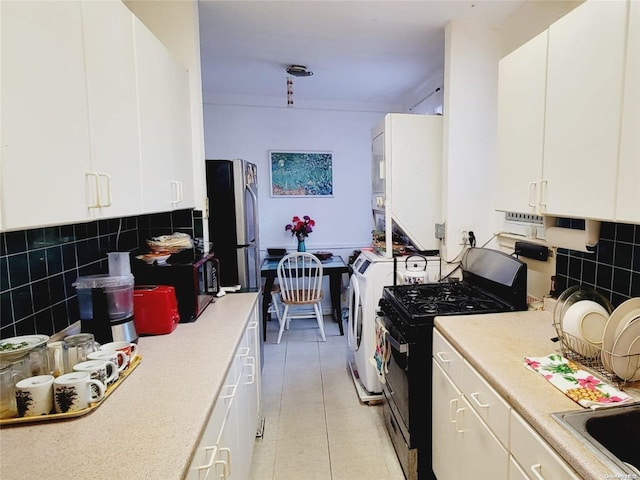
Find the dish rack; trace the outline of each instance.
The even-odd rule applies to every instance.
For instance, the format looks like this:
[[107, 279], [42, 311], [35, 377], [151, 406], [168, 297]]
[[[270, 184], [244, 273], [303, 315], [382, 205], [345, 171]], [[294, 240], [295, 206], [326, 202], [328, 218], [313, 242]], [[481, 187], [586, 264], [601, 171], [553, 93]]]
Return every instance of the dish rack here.
[[561, 344], [561, 352], [564, 357], [590, 370], [614, 384], [623, 391], [625, 386], [640, 385], [640, 380], [636, 380], [632, 381], [621, 378], [606, 367], [602, 359], [603, 353], [610, 356], [610, 358], [620, 359], [627, 362], [627, 370], [633, 365], [637, 365], [635, 372], [629, 377], [634, 377], [640, 368], [640, 354], [634, 354], [622, 355], [607, 351], [600, 347], [587, 342], [572, 335], [563, 330], [558, 322], [554, 320], [553, 325]]

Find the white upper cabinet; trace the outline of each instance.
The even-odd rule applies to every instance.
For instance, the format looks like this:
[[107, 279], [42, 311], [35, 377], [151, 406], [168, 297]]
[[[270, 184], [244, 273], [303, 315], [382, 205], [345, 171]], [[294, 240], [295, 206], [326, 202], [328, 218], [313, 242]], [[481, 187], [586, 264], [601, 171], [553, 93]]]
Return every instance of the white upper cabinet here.
[[616, 217], [618, 221], [640, 224], [640, 65], [640, 2], [635, 1], [630, 3], [630, 11], [628, 25], [627, 54], [625, 69], [625, 77], [622, 107], [622, 119], [620, 143], [620, 154], [618, 172], [618, 187], [616, 211]]
[[542, 204], [542, 211], [547, 214], [602, 219], [615, 219], [618, 151], [625, 55], [628, 3], [620, 1], [587, 1], [550, 26], [547, 77]]
[[192, 136], [190, 117], [190, 88], [188, 72], [176, 62], [158, 39], [119, 1], [26, 2], [0, 2], [2, 46], [1, 96], [0, 230], [14, 230], [87, 221], [92, 219], [128, 216], [194, 206]]
[[[137, 64], [137, 82], [139, 107], [140, 139], [143, 182], [142, 186], [143, 206], [145, 212], [157, 212], [193, 206], [193, 180], [190, 130], [189, 85], [187, 71], [176, 63], [163, 45], [140, 21], [136, 20], [134, 29]], [[183, 201], [186, 192], [191, 202]]]
[[98, 214], [114, 216], [138, 215], [142, 210], [140, 186], [141, 174], [138, 166], [140, 162], [133, 29], [134, 16], [121, 2], [109, 1], [105, 2], [82, 2], [82, 13], [84, 25], [84, 39], [91, 147], [92, 170], [100, 174], [100, 197], [104, 206], [100, 208]]
[[637, 187], [640, 176], [640, 79], [639, 69], [640, 57], [639, 8], [637, 2], [588, 0], [551, 25], [547, 30], [500, 61], [498, 119], [498, 153], [501, 191], [497, 206], [499, 210], [636, 223], [640, 222], [640, 191]]
[[91, 218], [87, 204], [93, 200], [85, 197], [85, 181], [91, 187], [96, 179], [84, 177], [90, 169], [90, 146], [83, 46], [81, 8], [79, 2], [0, 2], [2, 58], [1, 89], [1, 164], [2, 230], [12, 230], [47, 225], [62, 224]]
[[546, 78], [547, 46], [547, 31], [545, 31], [502, 59], [499, 66], [498, 135], [497, 147], [499, 166], [498, 210], [537, 213], [542, 174]]

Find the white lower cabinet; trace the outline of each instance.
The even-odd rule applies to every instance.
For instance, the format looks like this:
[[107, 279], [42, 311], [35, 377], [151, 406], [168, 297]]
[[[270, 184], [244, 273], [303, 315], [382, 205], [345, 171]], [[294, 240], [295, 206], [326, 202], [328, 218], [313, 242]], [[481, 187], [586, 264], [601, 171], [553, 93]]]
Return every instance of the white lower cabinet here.
[[[436, 331], [434, 339], [433, 380], [433, 408], [432, 413], [433, 429], [432, 448], [433, 470], [438, 480], [478, 478], [506, 479], [508, 474], [509, 454], [507, 449], [508, 437], [509, 407], [492, 391], [488, 393], [490, 388], [448, 343]], [[443, 365], [455, 374], [460, 371], [459, 380], [457, 385], [441, 366]], [[494, 431], [496, 427], [504, 438], [499, 438]], [[454, 365], [459, 365], [461, 369], [456, 369]]]
[[229, 369], [223, 386], [193, 457], [186, 479], [191, 480], [220, 479], [246, 480], [249, 476], [254, 443], [260, 414], [260, 360], [259, 355], [257, 310], [254, 309], [243, 337], [236, 351], [233, 362]]
[[572, 470], [534, 430], [487, 382], [438, 331], [434, 330], [433, 350], [432, 411], [432, 458], [434, 474], [438, 480], [465, 479], [473, 478], [499, 480], [559, 480], [568, 479], [575, 480], [579, 478]]
[[511, 411], [511, 443], [510, 448], [513, 461], [520, 465], [527, 478], [534, 480], [579, 480], [579, 478], [565, 462], [555, 452], [537, 432], [516, 412]]

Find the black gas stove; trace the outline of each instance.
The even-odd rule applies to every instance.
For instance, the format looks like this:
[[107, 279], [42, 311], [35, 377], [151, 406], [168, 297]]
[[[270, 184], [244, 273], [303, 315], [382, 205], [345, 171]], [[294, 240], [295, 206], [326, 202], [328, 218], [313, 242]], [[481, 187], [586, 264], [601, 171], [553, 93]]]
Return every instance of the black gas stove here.
[[407, 479], [412, 480], [433, 478], [431, 463], [431, 365], [434, 317], [441, 316], [480, 314], [526, 310], [526, 264], [504, 253], [490, 249], [474, 248], [467, 251], [462, 262], [462, 280], [450, 282], [388, 286], [384, 287], [382, 298], [379, 303], [382, 320], [387, 331], [388, 344], [391, 350], [383, 392], [385, 399], [385, 418], [390, 435]]

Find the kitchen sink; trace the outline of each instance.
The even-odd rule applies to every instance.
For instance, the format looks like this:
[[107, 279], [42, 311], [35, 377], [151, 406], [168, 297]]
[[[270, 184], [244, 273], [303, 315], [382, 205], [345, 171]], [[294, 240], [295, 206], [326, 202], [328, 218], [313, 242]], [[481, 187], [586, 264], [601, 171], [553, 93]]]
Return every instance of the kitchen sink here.
[[640, 479], [640, 402], [629, 405], [603, 408], [595, 410], [584, 410], [555, 413], [551, 416], [576, 437], [619, 477], [626, 478]]

